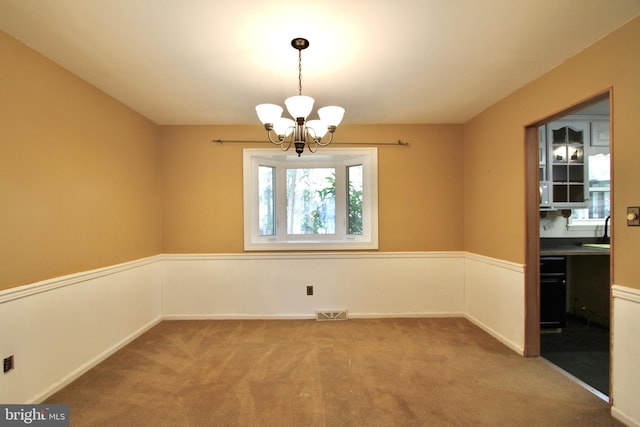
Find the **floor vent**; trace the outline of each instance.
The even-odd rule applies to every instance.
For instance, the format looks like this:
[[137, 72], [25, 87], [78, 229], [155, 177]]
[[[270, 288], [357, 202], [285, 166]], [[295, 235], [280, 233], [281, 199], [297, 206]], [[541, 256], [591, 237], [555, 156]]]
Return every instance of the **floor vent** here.
[[316, 311], [316, 320], [321, 321], [325, 321], [348, 320], [348, 310], [340, 310], [336, 311]]

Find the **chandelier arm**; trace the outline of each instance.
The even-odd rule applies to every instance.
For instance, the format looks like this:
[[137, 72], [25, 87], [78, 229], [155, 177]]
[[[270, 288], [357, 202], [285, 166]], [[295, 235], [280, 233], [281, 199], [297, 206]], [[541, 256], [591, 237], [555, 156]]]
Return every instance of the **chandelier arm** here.
[[321, 138], [318, 138], [314, 128], [305, 126], [304, 131], [310, 138], [312, 141], [316, 142]]
[[[268, 130], [267, 132], [268, 138], [270, 142], [276, 145], [282, 145], [284, 141], [284, 139], [282, 139], [272, 130]], [[272, 133], [277, 136], [277, 140], [274, 140], [272, 137]]]
[[309, 152], [314, 153], [317, 151], [319, 145], [317, 141], [314, 138], [313, 143], [315, 147], [316, 148], [312, 148], [312, 143], [308, 142], [306, 143], [307, 149], [308, 147]]
[[287, 141], [288, 141], [286, 145], [284, 143], [283, 145], [284, 141], [283, 139], [283, 143], [279, 144], [281, 151], [287, 151], [290, 149], [291, 145], [291, 139], [287, 139]]
[[322, 139], [314, 140], [314, 143], [315, 141], [317, 145], [322, 146], [326, 146], [332, 143], [334, 133], [330, 131], [329, 135], [329, 139], [327, 142], [323, 142]]

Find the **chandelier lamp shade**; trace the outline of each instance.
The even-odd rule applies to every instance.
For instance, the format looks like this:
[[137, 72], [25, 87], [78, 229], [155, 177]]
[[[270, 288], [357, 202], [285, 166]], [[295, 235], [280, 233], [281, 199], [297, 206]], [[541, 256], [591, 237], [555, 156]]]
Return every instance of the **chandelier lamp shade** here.
[[299, 158], [306, 146], [310, 152], [315, 153], [318, 147], [328, 145], [332, 142], [334, 132], [344, 116], [344, 108], [337, 106], [328, 106], [318, 109], [319, 119], [307, 120], [313, 109], [314, 100], [311, 96], [302, 96], [302, 51], [310, 46], [308, 40], [301, 38], [296, 38], [291, 41], [292, 47], [298, 50], [298, 95], [287, 98], [284, 103], [291, 118], [282, 117], [283, 110], [281, 106], [273, 104], [262, 104], [255, 106], [258, 117], [265, 127], [269, 141], [274, 144], [279, 145], [283, 151], [287, 151], [293, 145]]

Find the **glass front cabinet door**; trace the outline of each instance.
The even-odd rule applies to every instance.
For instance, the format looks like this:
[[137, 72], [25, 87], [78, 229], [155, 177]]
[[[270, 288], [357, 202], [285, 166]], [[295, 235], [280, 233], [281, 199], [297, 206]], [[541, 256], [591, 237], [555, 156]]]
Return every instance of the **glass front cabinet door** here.
[[590, 139], [589, 133], [590, 129], [588, 121], [558, 121], [547, 124], [547, 146], [548, 150], [547, 157], [549, 161], [547, 169], [548, 179], [551, 185], [551, 196], [553, 208], [587, 208], [589, 191], [588, 184], [588, 156], [587, 152]]

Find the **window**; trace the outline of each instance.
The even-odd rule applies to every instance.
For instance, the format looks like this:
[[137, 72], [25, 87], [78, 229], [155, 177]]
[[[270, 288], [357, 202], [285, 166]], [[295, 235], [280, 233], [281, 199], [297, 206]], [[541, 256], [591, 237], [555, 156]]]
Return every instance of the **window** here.
[[300, 157], [295, 154], [287, 154], [278, 149], [245, 149], [243, 163], [244, 183], [244, 250], [315, 250], [348, 249], [378, 249], [377, 218], [377, 148], [329, 149], [325, 148], [316, 153]]
[[589, 204], [588, 208], [582, 209], [573, 209], [569, 222], [569, 227], [584, 226], [594, 228], [599, 225], [603, 225], [606, 217], [610, 215], [610, 157], [609, 153], [598, 153], [589, 156], [588, 162], [589, 174]]

